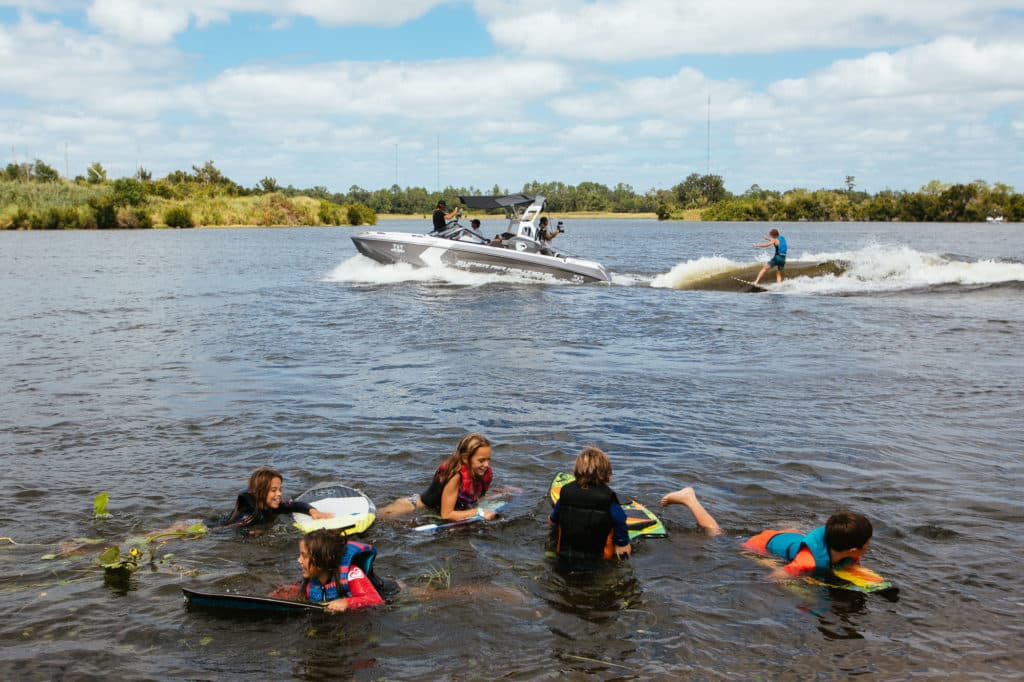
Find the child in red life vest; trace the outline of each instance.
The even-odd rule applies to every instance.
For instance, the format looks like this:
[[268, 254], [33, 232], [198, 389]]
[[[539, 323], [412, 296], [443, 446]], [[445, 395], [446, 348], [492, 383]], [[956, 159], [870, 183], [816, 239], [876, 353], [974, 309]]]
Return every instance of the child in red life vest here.
[[378, 510], [378, 518], [385, 519], [413, 512], [419, 509], [431, 509], [447, 521], [463, 520], [477, 516], [490, 521], [497, 515], [494, 511], [480, 509], [479, 502], [491, 486], [493, 475], [490, 465], [491, 455], [491, 446], [487, 438], [478, 433], [470, 433], [462, 438], [454, 452], [437, 469], [428, 488], [421, 494], [399, 499]]
[[372, 579], [372, 563], [377, 551], [372, 546], [354, 542], [348, 542], [335, 530], [321, 529], [311, 532], [300, 539], [298, 561], [303, 579], [301, 583], [278, 589], [270, 596], [283, 599], [296, 599], [325, 604], [325, 611], [334, 613], [380, 605], [385, 603]]
[[549, 518], [549, 523], [557, 528], [557, 553], [560, 559], [571, 561], [584, 561], [625, 557], [631, 556], [631, 549], [625, 513], [619, 502], [616, 494], [609, 486], [612, 476], [612, 466], [607, 454], [595, 447], [586, 447], [577, 457], [574, 467], [574, 481], [564, 486]]

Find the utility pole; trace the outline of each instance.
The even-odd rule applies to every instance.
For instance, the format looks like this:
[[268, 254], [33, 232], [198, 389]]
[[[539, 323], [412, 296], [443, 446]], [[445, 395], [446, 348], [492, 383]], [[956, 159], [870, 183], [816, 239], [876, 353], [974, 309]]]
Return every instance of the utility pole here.
[[710, 175], [710, 143], [711, 121], [711, 98], [709, 93], [707, 100], [707, 145], [706, 168], [706, 175]]

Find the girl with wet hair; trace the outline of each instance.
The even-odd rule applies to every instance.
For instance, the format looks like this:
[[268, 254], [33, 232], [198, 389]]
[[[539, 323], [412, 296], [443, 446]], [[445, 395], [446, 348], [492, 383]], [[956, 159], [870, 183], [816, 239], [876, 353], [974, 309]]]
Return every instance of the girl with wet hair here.
[[283, 476], [279, 470], [268, 466], [261, 466], [251, 473], [247, 490], [239, 494], [235, 506], [224, 525], [229, 526], [245, 526], [271, 524], [280, 513], [303, 512], [315, 519], [331, 518], [333, 514], [318, 511], [306, 502], [283, 500], [282, 491]]
[[495, 518], [496, 512], [479, 508], [479, 502], [489, 489], [493, 478], [493, 473], [490, 466], [492, 446], [486, 437], [478, 433], [469, 433], [460, 440], [455, 450], [437, 469], [428, 488], [421, 494], [399, 499], [378, 510], [378, 516], [383, 519], [411, 513], [419, 509], [429, 509], [439, 514], [446, 521], [462, 520], [478, 516], [487, 520]]

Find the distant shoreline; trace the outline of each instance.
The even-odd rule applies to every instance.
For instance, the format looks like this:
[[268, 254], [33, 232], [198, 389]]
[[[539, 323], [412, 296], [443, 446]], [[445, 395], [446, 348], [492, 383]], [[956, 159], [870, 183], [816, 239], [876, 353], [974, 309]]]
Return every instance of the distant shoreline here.
[[[578, 212], [545, 212], [548, 216], [556, 216], [560, 219], [627, 219], [656, 220], [657, 216], [654, 212], [638, 213], [603, 212], [596, 211]], [[432, 214], [395, 214], [377, 213], [378, 221], [393, 220], [423, 220], [429, 222]], [[505, 220], [504, 216], [493, 214], [479, 214], [466, 211], [462, 218], [463, 222], [473, 218], [478, 218], [483, 221], [490, 220]], [[700, 209], [687, 211], [682, 220], [700, 220]]]

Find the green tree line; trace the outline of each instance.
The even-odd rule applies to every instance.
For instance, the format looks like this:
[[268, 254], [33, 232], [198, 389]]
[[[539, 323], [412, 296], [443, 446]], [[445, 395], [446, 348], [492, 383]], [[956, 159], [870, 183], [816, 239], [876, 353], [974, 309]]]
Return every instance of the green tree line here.
[[[44, 161], [7, 165], [0, 176], [0, 227], [32, 229], [146, 227], [161, 223], [172, 227], [233, 224], [272, 225], [355, 225], [376, 223], [377, 214], [430, 214], [438, 200], [468, 195], [512, 193], [506, 188], [447, 187], [441, 191], [399, 186], [370, 190], [354, 185], [345, 192], [332, 192], [322, 185], [306, 188], [279, 185], [274, 177], [265, 177], [251, 189], [234, 182], [209, 161], [188, 171], [177, 170], [158, 180], [141, 167], [134, 177], [109, 180], [101, 163], [91, 163], [85, 174], [68, 181]], [[533, 181], [512, 192], [545, 195], [548, 212], [596, 212], [628, 214], [654, 214], [660, 219], [672, 219], [696, 211], [704, 221], [928, 221], [971, 222], [999, 216], [1009, 221], [1024, 221], [1024, 196], [1002, 182], [991, 185], [981, 179], [967, 184], [945, 184], [934, 180], [915, 192], [884, 190], [873, 195], [856, 189], [856, 178], [847, 175], [844, 188], [833, 189], [773, 191], [754, 186], [738, 196], [728, 192], [720, 175], [693, 173], [669, 189], [651, 189], [641, 194], [624, 182], [611, 187], [597, 182], [566, 183]]]
[[0, 229], [86, 229], [149, 228], [159, 225], [179, 228], [200, 225], [352, 225], [375, 224], [378, 216], [365, 204], [343, 201], [343, 196], [331, 195], [323, 186], [305, 190], [279, 186], [274, 178], [265, 178], [254, 188], [246, 188], [230, 180], [209, 160], [202, 166], [192, 166], [192, 172], [177, 170], [155, 181], [146, 169], [140, 168], [135, 176], [109, 180], [105, 169], [98, 163], [90, 164], [86, 173], [71, 180], [62, 179], [57, 171], [39, 159], [33, 163], [9, 164], [0, 173]]

